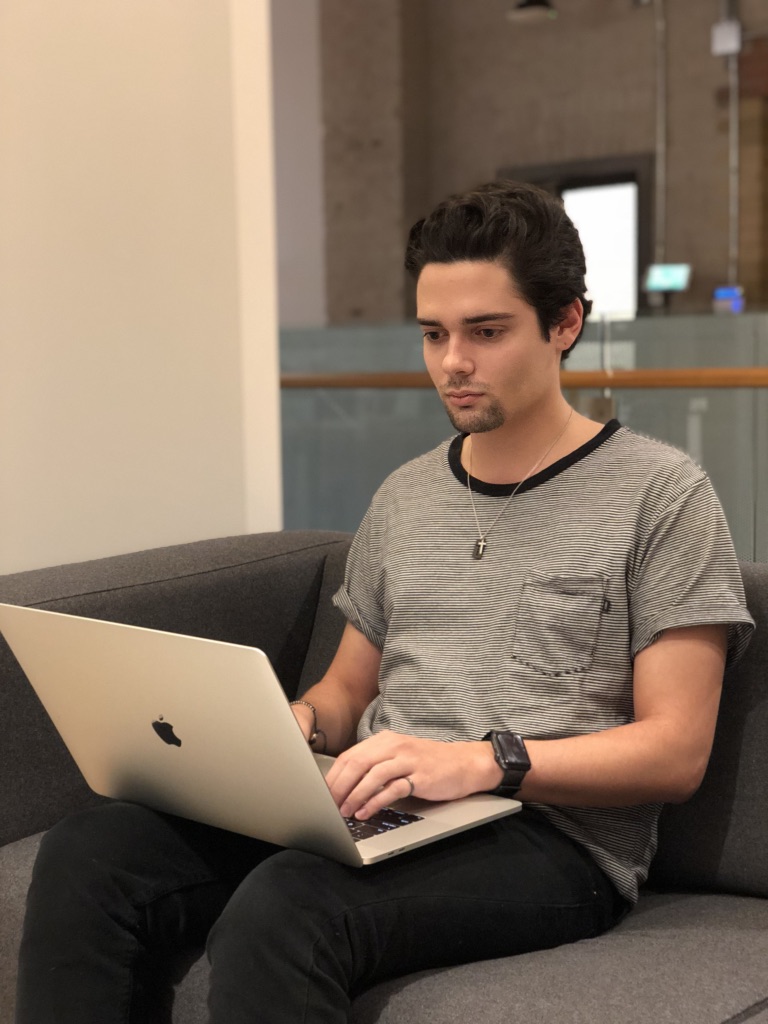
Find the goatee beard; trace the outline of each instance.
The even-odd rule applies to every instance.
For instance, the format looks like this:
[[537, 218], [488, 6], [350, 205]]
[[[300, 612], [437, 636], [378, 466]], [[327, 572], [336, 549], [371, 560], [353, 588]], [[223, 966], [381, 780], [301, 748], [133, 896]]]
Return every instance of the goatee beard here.
[[497, 402], [493, 401], [482, 411], [464, 410], [452, 410], [446, 404], [446, 412], [453, 427], [460, 433], [474, 434], [488, 432], [496, 429], [503, 425], [505, 421], [503, 411]]

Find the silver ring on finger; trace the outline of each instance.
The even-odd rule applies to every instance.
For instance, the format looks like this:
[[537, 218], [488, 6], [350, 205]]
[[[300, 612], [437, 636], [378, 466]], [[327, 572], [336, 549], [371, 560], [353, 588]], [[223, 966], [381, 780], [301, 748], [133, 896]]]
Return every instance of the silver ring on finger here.
[[407, 782], [409, 786], [409, 791], [406, 797], [407, 798], [413, 795], [415, 787], [413, 780], [409, 777], [403, 777], [403, 780]]

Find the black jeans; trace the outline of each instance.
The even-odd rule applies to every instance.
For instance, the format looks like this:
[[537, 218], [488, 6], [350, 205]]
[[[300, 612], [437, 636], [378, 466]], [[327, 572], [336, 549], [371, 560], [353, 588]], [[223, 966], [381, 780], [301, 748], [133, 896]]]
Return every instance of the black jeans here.
[[174, 985], [206, 943], [212, 967], [209, 1009], [212, 1024], [341, 1024], [347, 1020], [351, 997], [381, 979], [423, 969], [503, 956], [557, 945], [602, 933], [625, 914], [628, 906], [588, 855], [533, 811], [524, 812], [364, 869], [349, 868], [315, 855], [286, 850], [124, 803], [112, 803], [67, 818], [43, 838], [31, 885], [20, 956], [17, 1024], [168, 1024]]

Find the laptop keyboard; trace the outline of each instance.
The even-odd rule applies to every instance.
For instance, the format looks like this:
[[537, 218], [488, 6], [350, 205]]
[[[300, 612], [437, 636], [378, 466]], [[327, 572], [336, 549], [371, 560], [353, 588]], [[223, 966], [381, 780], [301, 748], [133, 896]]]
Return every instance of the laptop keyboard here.
[[388, 832], [399, 827], [418, 821], [423, 820], [422, 816], [389, 808], [384, 808], [364, 822], [353, 818], [344, 818], [352, 837], [355, 842]]

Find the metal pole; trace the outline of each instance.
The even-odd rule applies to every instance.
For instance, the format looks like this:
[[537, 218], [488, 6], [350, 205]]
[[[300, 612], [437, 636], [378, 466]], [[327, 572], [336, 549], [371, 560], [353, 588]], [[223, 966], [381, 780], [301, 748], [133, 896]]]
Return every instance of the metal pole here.
[[727, 58], [729, 86], [729, 235], [728, 258], [728, 284], [738, 284], [738, 273], [740, 238], [739, 222], [740, 206], [739, 184], [740, 170], [740, 152], [739, 56], [735, 54]]
[[654, 263], [664, 263], [666, 254], [666, 200], [667, 178], [667, 29], [664, 0], [654, 0], [656, 55], [656, 121], [655, 144], [655, 218]]
[[[728, 283], [734, 285], [738, 283], [740, 236], [740, 98], [739, 53], [729, 55], [726, 60], [729, 94], [729, 147], [728, 162], [729, 204], [728, 264], [727, 279]], [[724, 19], [738, 20], [738, 0], [723, 0], [722, 13]]]

